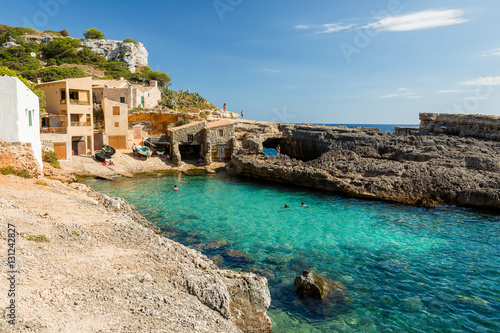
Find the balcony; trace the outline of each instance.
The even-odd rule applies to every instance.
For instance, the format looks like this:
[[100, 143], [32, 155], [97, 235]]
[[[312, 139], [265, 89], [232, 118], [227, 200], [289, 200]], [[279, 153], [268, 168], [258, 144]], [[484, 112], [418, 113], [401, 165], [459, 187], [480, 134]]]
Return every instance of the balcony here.
[[67, 127], [42, 127], [40, 131], [40, 133], [44, 133], [61, 134], [67, 134]]
[[71, 126], [79, 127], [86, 126], [91, 126], [91, 122], [85, 122], [75, 121], [71, 121]]
[[[70, 104], [75, 105], [90, 105], [90, 102], [86, 100], [72, 100], [71, 98], [70, 103]], [[64, 105], [68, 103], [67, 102], [65, 99], [61, 99], [59, 103]]]

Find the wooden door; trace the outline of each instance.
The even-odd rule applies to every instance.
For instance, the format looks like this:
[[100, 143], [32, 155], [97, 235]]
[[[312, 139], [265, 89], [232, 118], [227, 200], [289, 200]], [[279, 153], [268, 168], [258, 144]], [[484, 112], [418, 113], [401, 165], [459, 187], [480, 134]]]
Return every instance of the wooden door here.
[[108, 136], [108, 145], [116, 149], [126, 149], [127, 147], [127, 140], [126, 136]]
[[67, 155], [66, 144], [65, 142], [58, 143], [60, 142], [55, 142], [53, 143], [54, 149], [55, 154], [56, 152], [57, 157], [59, 160], [63, 159], [67, 159]]
[[94, 133], [94, 150], [100, 150], [104, 144], [103, 144], [104, 142], [103, 137], [103, 133], [97, 132], [98, 133]]

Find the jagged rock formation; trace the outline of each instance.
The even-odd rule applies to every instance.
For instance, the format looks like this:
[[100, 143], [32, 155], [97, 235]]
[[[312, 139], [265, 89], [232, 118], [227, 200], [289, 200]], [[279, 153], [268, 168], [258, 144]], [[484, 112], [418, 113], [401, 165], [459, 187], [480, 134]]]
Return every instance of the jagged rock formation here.
[[483, 138], [491, 140], [500, 141], [500, 116], [474, 115], [441, 114], [430, 113], [420, 113], [420, 129], [430, 132], [457, 135], [464, 137], [474, 137]]
[[[500, 142], [438, 134], [398, 136], [383, 132], [377, 129], [336, 127], [307, 125], [278, 125], [279, 133], [269, 134], [261, 129], [264, 133], [262, 138], [257, 133], [248, 135], [253, 145], [259, 144], [270, 147], [280, 144], [281, 152], [293, 158], [283, 159], [249, 154], [253, 149], [245, 149], [245, 138], [238, 153], [232, 160], [235, 171], [240, 174], [257, 178], [311, 187], [344, 193], [351, 196], [430, 206], [440, 203], [445, 203], [466, 206], [489, 208], [500, 210]], [[247, 132], [252, 130], [248, 124], [241, 124], [236, 127]], [[268, 126], [271, 133], [277, 127], [273, 122]]]
[[347, 288], [339, 282], [337, 282], [319, 275], [319, 274], [306, 270], [303, 273], [295, 278], [294, 283], [297, 293], [302, 296], [318, 299], [329, 299], [333, 301], [346, 299], [347, 292]]
[[143, 44], [141, 43], [124, 43], [123, 41], [109, 40], [82, 40], [82, 46], [90, 48], [94, 52], [106, 58], [107, 61], [114, 61], [127, 63], [131, 72], [134, 73], [142, 67], [148, 66], [148, 53]]

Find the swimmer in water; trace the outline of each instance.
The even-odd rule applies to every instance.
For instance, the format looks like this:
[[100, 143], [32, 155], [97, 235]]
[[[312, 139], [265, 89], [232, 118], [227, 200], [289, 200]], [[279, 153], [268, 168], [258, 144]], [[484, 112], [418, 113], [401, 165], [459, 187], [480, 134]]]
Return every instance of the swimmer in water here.
[[176, 191], [178, 191], [180, 189], [176, 186], [178, 185], [174, 185], [174, 186], [173, 190]]
[[309, 208], [309, 206], [305, 205], [302, 201], [301, 206], [304, 208]]
[[289, 207], [286, 203], [283, 208], [289, 208]]

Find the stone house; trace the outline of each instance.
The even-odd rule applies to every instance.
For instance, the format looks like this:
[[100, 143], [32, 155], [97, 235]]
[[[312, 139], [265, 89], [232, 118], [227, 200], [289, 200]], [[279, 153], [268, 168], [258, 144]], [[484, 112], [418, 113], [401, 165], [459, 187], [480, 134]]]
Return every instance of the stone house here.
[[99, 101], [105, 98], [114, 101], [127, 104], [129, 109], [138, 108], [152, 108], [156, 107], [161, 99], [161, 92], [158, 87], [157, 81], [153, 80], [149, 82], [149, 86], [135, 85], [130, 84], [128, 81], [123, 79], [117, 80], [93, 80], [92, 85], [94, 100]]
[[202, 146], [204, 141], [203, 130], [205, 126], [205, 121], [198, 121], [176, 127], [172, 127], [167, 130], [167, 136], [170, 137], [171, 147], [170, 153], [174, 164], [180, 164], [181, 160], [198, 160], [202, 155]]
[[78, 78], [55, 81], [44, 83], [40, 83], [36, 86], [45, 92], [46, 108], [47, 114], [41, 117], [41, 140], [53, 141], [54, 151], [57, 155], [59, 159], [70, 159], [71, 156], [78, 155], [94, 155], [94, 136], [92, 88], [92, 80], [89, 76], [85, 78]]
[[209, 165], [213, 161], [226, 161], [231, 159], [233, 149], [235, 133], [234, 128], [234, 124], [229, 120], [224, 119], [210, 122], [204, 127], [204, 142], [205, 164]]
[[203, 156], [204, 162], [207, 166], [214, 161], [226, 161], [231, 159], [234, 141], [234, 124], [229, 120], [225, 119], [211, 122], [199, 121], [177, 127], [169, 128], [167, 134], [170, 139], [172, 161], [178, 165], [183, 160], [197, 160]]
[[127, 104], [114, 101], [104, 98], [101, 102], [104, 118], [104, 130], [105, 136], [103, 142], [116, 149], [125, 149], [131, 147], [128, 143], [128, 108]]
[[40, 133], [40, 123], [39, 98], [18, 78], [6, 76], [0, 76], [0, 139], [11, 142], [18, 142], [30, 144], [39, 167], [40, 174], [43, 170]]

